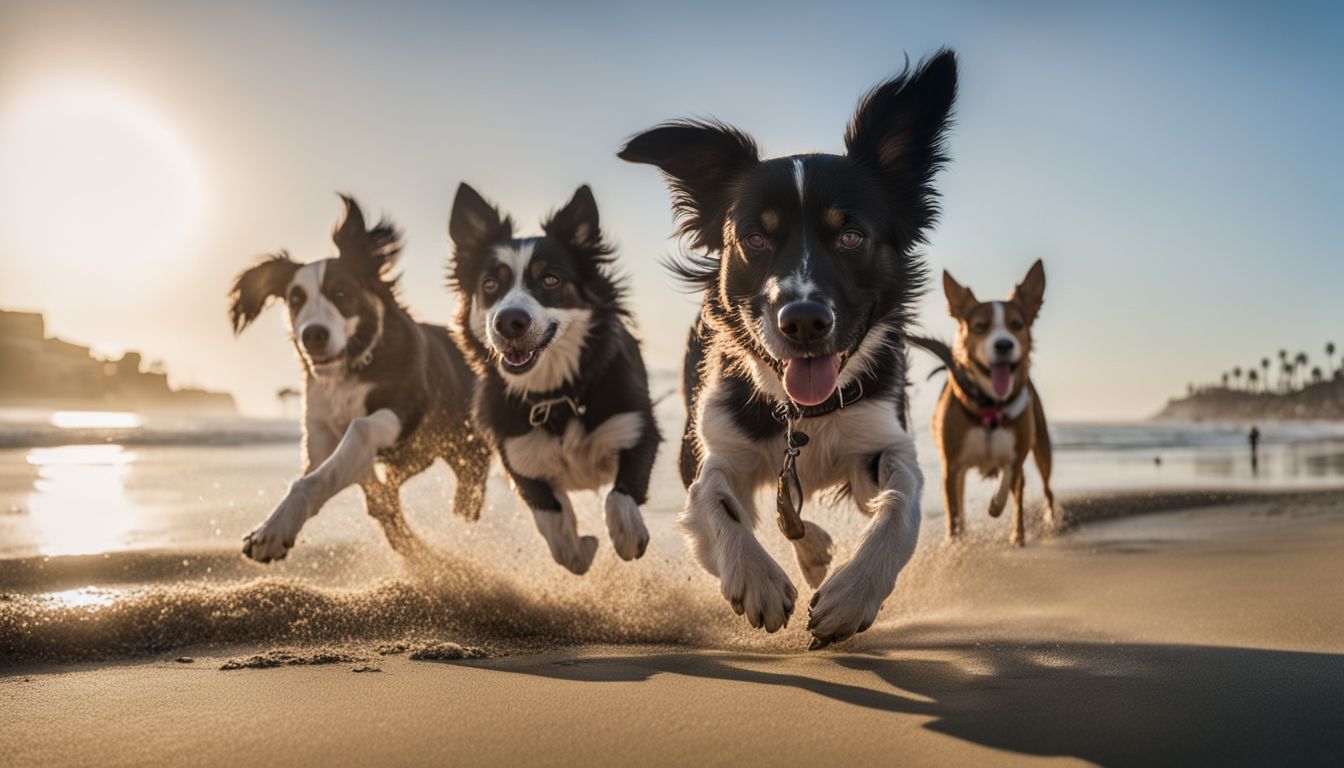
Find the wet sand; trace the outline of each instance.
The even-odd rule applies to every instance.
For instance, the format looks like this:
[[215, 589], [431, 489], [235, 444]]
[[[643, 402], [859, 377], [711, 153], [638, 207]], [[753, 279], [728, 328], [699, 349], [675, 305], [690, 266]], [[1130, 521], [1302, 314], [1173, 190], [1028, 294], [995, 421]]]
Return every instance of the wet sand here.
[[[1089, 522], [1061, 537], [1014, 552], [995, 538], [952, 546], [930, 538], [871, 632], [833, 650], [807, 654], [797, 627], [756, 646], [733, 633], [668, 644], [528, 643], [486, 648], [486, 659], [412, 660], [413, 647], [353, 639], [328, 655], [298, 646], [205, 645], [138, 660], [59, 665], [27, 663], [0, 668], [0, 712], [8, 764], [209, 765], [263, 764], [682, 765], [825, 764], [902, 765], [1036, 762], [1048, 757], [1071, 763], [1341, 764], [1344, 747], [1344, 492], [1241, 495], [1182, 511], [1155, 513], [1181, 501], [1117, 497], [1073, 507], [1096, 518], [1115, 517], [1127, 506], [1155, 514]], [[278, 650], [299, 661], [222, 671], [227, 663]], [[707, 601], [686, 608], [696, 621], [730, 623]], [[712, 585], [696, 579], [687, 594], [712, 592]]]

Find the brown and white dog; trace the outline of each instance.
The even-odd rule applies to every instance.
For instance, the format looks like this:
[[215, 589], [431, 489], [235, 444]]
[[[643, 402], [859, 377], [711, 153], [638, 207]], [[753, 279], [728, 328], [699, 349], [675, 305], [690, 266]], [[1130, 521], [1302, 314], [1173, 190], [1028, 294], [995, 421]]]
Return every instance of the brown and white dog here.
[[1015, 503], [1010, 543], [1024, 545], [1024, 465], [1029, 454], [1033, 454], [1044, 484], [1047, 526], [1055, 523], [1056, 509], [1050, 485], [1051, 447], [1043, 406], [1029, 376], [1032, 342], [1031, 329], [1043, 303], [1045, 277], [1042, 263], [1037, 260], [1006, 301], [983, 302], [945, 271], [943, 278], [949, 313], [958, 323], [958, 335], [952, 350], [937, 341], [912, 337], [911, 341], [944, 359], [949, 374], [933, 418], [933, 433], [943, 461], [943, 493], [950, 539], [962, 533], [965, 473], [977, 468], [985, 478], [1002, 476], [988, 512], [995, 518], [1001, 514], [1011, 489]]

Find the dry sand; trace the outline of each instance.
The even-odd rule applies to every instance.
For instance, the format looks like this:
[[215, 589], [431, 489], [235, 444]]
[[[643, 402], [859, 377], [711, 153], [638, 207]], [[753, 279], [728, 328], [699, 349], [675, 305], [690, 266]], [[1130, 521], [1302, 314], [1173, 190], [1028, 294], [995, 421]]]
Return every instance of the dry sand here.
[[[920, 567], [904, 579], [873, 631], [833, 650], [806, 654], [800, 633], [766, 652], [697, 646], [561, 645], [537, 652], [510, 650], [475, 660], [471, 649], [440, 644], [427, 661], [410, 658], [426, 644], [348, 643], [336, 649], [219, 646], [178, 649], [158, 659], [79, 664], [10, 666], [0, 669], [0, 724], [5, 765], [325, 765], [415, 764], [436, 765], [952, 765], [1042, 762], [1121, 764], [1344, 765], [1344, 493], [1219, 498], [1220, 505], [1085, 524], [1069, 535], [1016, 552], [989, 541], [953, 546], [926, 539]], [[1164, 504], [1118, 498], [1073, 507], [1088, 517], [1110, 517], [1117, 505], [1152, 510]]]

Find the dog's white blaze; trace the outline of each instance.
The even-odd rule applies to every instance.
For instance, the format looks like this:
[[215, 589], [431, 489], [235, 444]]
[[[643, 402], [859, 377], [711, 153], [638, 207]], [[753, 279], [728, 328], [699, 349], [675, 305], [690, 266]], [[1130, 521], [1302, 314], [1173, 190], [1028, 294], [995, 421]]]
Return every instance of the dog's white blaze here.
[[[805, 177], [804, 160], [796, 157], [793, 161], [793, 174], [796, 186], [798, 191], [801, 211], [804, 205], [804, 197]], [[806, 237], [804, 233], [803, 242], [803, 249], [801, 265], [798, 275], [806, 275], [809, 264], [809, 255]]]
[[525, 435], [506, 439], [503, 444], [503, 452], [510, 466], [521, 476], [545, 480], [559, 490], [591, 490], [614, 480], [618, 462], [618, 453], [637, 444], [643, 433], [643, 418], [637, 411], [615, 414], [589, 433], [578, 419], [570, 419], [563, 434], [557, 436], [545, 430], [534, 429]]
[[286, 290], [286, 298], [294, 287], [301, 287], [306, 295], [306, 299], [298, 314], [291, 318], [291, 331], [302, 347], [302, 333], [312, 326], [324, 326], [329, 331], [328, 343], [322, 353], [323, 357], [342, 353], [348, 341], [358, 327], [359, 317], [345, 318], [336, 307], [321, 291], [328, 260], [324, 259], [299, 267]]
[[991, 302], [993, 315], [991, 328], [983, 344], [983, 360], [986, 364], [997, 359], [995, 345], [999, 340], [1008, 339], [1013, 345], [1010, 361], [1014, 363], [1018, 363], [1020, 356], [1020, 346], [1014, 336], [1008, 329], [1006, 324], [1005, 309], [1003, 302]]

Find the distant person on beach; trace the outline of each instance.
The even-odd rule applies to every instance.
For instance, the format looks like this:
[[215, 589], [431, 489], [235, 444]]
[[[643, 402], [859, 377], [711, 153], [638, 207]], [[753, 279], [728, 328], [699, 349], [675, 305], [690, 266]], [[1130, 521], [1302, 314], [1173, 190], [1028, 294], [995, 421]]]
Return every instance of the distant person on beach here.
[[1251, 453], [1251, 466], [1253, 473], [1258, 472], [1258, 446], [1260, 438], [1260, 432], [1257, 427], [1253, 425], [1248, 435], [1248, 439]]

